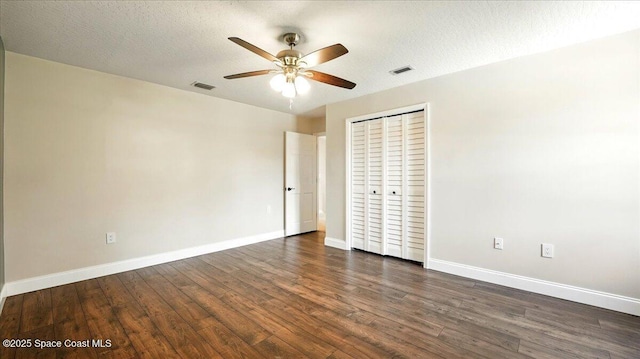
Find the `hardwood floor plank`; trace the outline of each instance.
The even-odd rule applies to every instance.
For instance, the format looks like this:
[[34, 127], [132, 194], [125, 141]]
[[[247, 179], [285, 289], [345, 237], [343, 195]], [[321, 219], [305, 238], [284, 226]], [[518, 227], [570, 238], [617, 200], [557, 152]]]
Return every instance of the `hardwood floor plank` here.
[[233, 332], [221, 323], [220, 324], [201, 329], [198, 333], [206, 341], [211, 344], [213, 348], [217, 350], [223, 358], [227, 359], [260, 358], [267, 358], [245, 342]]
[[[227, 303], [234, 307], [242, 305], [251, 313], [254, 318], [259, 319], [259, 324], [264, 328], [286, 342], [299, 351], [311, 358], [325, 358], [337, 349], [325, 341], [316, 337], [317, 333], [316, 328], [312, 328], [311, 332], [304, 330], [301, 325], [293, 324], [282, 317], [277, 315], [278, 308], [274, 305], [268, 303], [258, 304], [246, 301], [242, 295], [229, 292], [222, 299]], [[295, 322], [299, 324], [301, 317]]]
[[297, 358], [303, 359], [308, 357], [301, 353], [281, 339], [274, 335], [263, 340], [255, 345], [254, 346], [255, 349], [264, 355], [269, 358], [276, 358], [280, 359]]
[[565, 317], [551, 314], [542, 311], [531, 309], [527, 309], [527, 313], [526, 318], [530, 320], [548, 325], [549, 327], [558, 328], [565, 332], [570, 333], [576, 336], [586, 336], [599, 341], [602, 340], [611, 343], [615, 343], [621, 346], [628, 346], [638, 350], [640, 356], [640, 340], [637, 340], [640, 336], [636, 333], [623, 332], [605, 329], [601, 329], [600, 325], [595, 326], [589, 323], [585, 323], [581, 321], [576, 321], [570, 316]]
[[[178, 313], [194, 327], [194, 329], [199, 330], [219, 323], [214, 314], [208, 311], [196, 301], [189, 297], [188, 293], [201, 292], [203, 288], [174, 267], [166, 266], [157, 270], [172, 284], [180, 290], [180, 295], [172, 294], [172, 298], [178, 296], [181, 300], [175, 301], [172, 305]], [[234, 317], [239, 319], [242, 315]], [[198, 297], [202, 299], [203, 296]]]
[[[321, 320], [327, 320], [343, 327], [357, 337], [373, 345], [377, 345], [387, 351], [393, 351], [401, 354], [393, 357], [420, 358], [445, 358], [445, 357], [415, 346], [412, 339], [406, 337], [411, 343], [392, 335], [385, 331], [379, 331], [367, 324], [358, 322], [356, 318], [349, 316], [344, 316], [329, 310], [325, 312], [313, 314], [313, 316]], [[458, 355], [453, 358], [463, 358]]]
[[481, 327], [486, 327], [502, 333], [518, 337], [521, 341], [521, 346], [523, 340], [535, 343], [545, 343], [545, 345], [576, 354], [584, 358], [605, 358], [609, 355], [607, 351], [597, 348], [585, 338], [568, 335], [560, 330], [519, 317], [513, 317], [506, 314], [502, 315], [495, 313], [491, 313], [487, 316], [473, 312], [460, 310], [459, 311], [449, 310], [448, 315], [462, 321], [470, 322]]
[[261, 326], [250, 318], [250, 316], [246, 316], [237, 311], [215, 296], [209, 295], [207, 291], [202, 291], [192, 288], [186, 288], [185, 291], [193, 300], [204, 308], [218, 321], [222, 323], [232, 330], [236, 335], [249, 344], [252, 345], [272, 335]]
[[30, 332], [40, 328], [46, 327], [53, 324], [53, 316], [51, 300], [51, 293], [50, 289], [46, 289], [24, 294], [20, 328], [20, 332]]
[[[538, 359], [555, 359], [559, 358], [572, 359], [577, 359], [586, 358], [577, 354], [570, 352], [562, 350], [560, 348], [553, 346], [543, 345], [523, 340], [521, 342], [518, 352]], [[602, 356], [596, 356], [596, 358], [606, 359], [610, 358], [608, 353], [603, 353]]]
[[[0, 339], [4, 340], [7, 339], [17, 339], [18, 337], [22, 311], [24, 295], [15, 295], [7, 298], [4, 305], [0, 318]], [[0, 358], [13, 359], [15, 356], [16, 349], [10, 346], [1, 345], [0, 348]]]
[[208, 359], [223, 358], [209, 343], [205, 342], [189, 324], [179, 315], [175, 312], [169, 312], [164, 314], [156, 316], [152, 318], [153, 322], [171, 345], [183, 358], [195, 359], [197, 358]]
[[[72, 284], [52, 288], [51, 291], [53, 311], [54, 329], [55, 337], [71, 340], [77, 343], [92, 339], [89, 329], [77, 292], [76, 287]], [[57, 357], [64, 358], [97, 358], [97, 353], [94, 348], [81, 346], [71, 347], [64, 346], [57, 351]]]
[[512, 350], [508, 350], [491, 343], [463, 333], [447, 328], [446, 327], [438, 337], [441, 340], [455, 347], [463, 348], [484, 357], [495, 359], [503, 358], [504, 359], [525, 359], [530, 357]]
[[493, 344], [512, 352], [517, 352], [520, 345], [520, 339], [512, 335], [505, 334], [489, 328], [487, 327], [480, 326], [470, 323], [460, 321], [454, 325], [447, 326], [445, 329], [454, 330], [467, 336]]
[[[173, 284], [177, 276], [172, 272], [176, 270], [169, 266], [166, 267], [159, 267], [155, 268], [157, 274], [154, 274], [144, 277], [145, 281], [155, 288], [156, 293], [177, 313], [186, 321], [192, 324], [195, 330], [201, 329], [213, 324], [212, 320], [213, 318], [205, 309], [191, 299], [186, 294]], [[194, 283], [194, 287], [201, 288]], [[189, 279], [184, 279], [186, 283]]]
[[135, 300], [128, 291], [121, 281], [117, 275], [112, 275], [98, 278], [98, 282], [102, 290], [106, 297], [109, 301], [111, 305], [115, 307], [119, 305], [135, 301]]
[[254, 286], [270, 285], [269, 280], [262, 279], [262, 276], [254, 276], [244, 270], [237, 270], [230, 274], [222, 274], [215, 266], [207, 265], [209, 267], [198, 269], [200, 270], [211, 278], [215, 278], [227, 288], [232, 288], [235, 290], [245, 289], [244, 293], [247, 295], [248, 299], [258, 302], [270, 299], [270, 297], [259, 291], [252, 290]]
[[220, 261], [220, 259], [225, 259], [220, 257], [215, 254], [209, 254], [207, 255], [199, 256], [198, 259], [203, 261], [214, 266], [221, 268], [226, 272], [233, 272], [240, 269], [237, 265], [226, 261]]
[[163, 314], [173, 310], [173, 309], [155, 290], [144, 281], [137, 272], [133, 271], [127, 276], [131, 279], [122, 283], [123, 285], [136, 300], [145, 311], [147, 313], [152, 316]]
[[75, 286], [80, 297], [80, 301], [91, 335], [91, 339], [102, 340], [111, 340], [111, 347], [95, 348], [99, 356], [103, 356], [117, 358], [132, 358], [138, 356], [121, 324], [113, 313], [114, 308], [110, 304], [103, 292], [101, 288], [85, 291], [86, 287], [82, 287]]
[[278, 331], [275, 335], [302, 353], [307, 357], [314, 359], [324, 359], [337, 349], [318, 339], [313, 335], [305, 331], [299, 329], [295, 327], [289, 326], [290, 327]]
[[473, 353], [463, 346], [450, 345], [447, 341], [441, 340], [439, 336], [437, 338], [414, 329], [403, 326], [394, 321], [383, 318], [378, 318], [369, 325], [380, 332], [386, 333], [390, 336], [403, 340], [409, 341], [414, 345], [446, 358], [468, 358]]
[[100, 285], [97, 279], [93, 278], [95, 279], [91, 279], [74, 283], [77, 292], [80, 299], [84, 298], [86, 294], [87, 293], [91, 291], [96, 289], [100, 289]]
[[47, 326], [41, 326], [31, 331], [20, 333], [20, 338], [31, 339], [33, 345], [29, 348], [20, 348], [16, 349], [15, 359], [30, 359], [34, 358], [41, 359], [55, 359], [57, 348], [44, 347], [36, 348], [36, 340], [46, 342], [55, 340], [55, 335], [53, 325], [49, 325]]
[[628, 340], [634, 343], [640, 343], [640, 325], [636, 328], [624, 322], [601, 319], [599, 322], [601, 328], [606, 331], [611, 333], [628, 336]]
[[120, 304], [115, 310], [115, 314], [119, 321], [122, 325], [128, 337], [140, 358], [174, 358], [180, 356], [166, 338], [159, 330], [139, 304], [131, 302]]
[[128, 271], [126, 272], [122, 272], [115, 275], [120, 279], [120, 280], [123, 284], [139, 280], [139, 275], [134, 271]]
[[[380, 320], [390, 320], [414, 330], [423, 332], [428, 335], [437, 336], [443, 328], [443, 326], [435, 324], [423, 319], [418, 312], [413, 311], [405, 315], [402, 299], [393, 299], [383, 296], [377, 297], [369, 293], [364, 294], [363, 291], [340, 292], [335, 288], [319, 286], [318, 281], [312, 281], [300, 280], [305, 288], [317, 292], [331, 292], [335, 295], [344, 298], [348, 298], [345, 301], [356, 306], [358, 309], [372, 313], [376, 313]], [[379, 304], [381, 299], [385, 303], [384, 307]]]
[[277, 280], [273, 283], [281, 289], [317, 304], [330, 310], [343, 315], [347, 315], [359, 311], [357, 307], [351, 304], [345, 302], [340, 299], [311, 291], [307, 288], [299, 284]]
[[203, 273], [198, 265], [199, 264], [209, 266], [202, 262], [195, 260], [196, 264], [194, 264], [189, 260], [172, 263], [172, 266], [188, 277], [196, 284], [208, 290], [213, 296], [219, 297], [225, 294], [229, 289], [226, 285], [214, 278], [208, 275], [208, 273]]
[[329, 359], [355, 359], [356, 357], [349, 355], [344, 352], [340, 350], [337, 350], [328, 357], [326, 358]]

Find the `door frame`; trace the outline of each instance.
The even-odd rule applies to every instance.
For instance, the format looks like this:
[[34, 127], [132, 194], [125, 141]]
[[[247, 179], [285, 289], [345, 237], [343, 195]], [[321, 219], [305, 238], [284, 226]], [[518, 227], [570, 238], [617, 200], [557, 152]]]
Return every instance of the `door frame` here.
[[[425, 170], [426, 172], [425, 177], [426, 181], [425, 186], [425, 236], [424, 257], [423, 266], [429, 269], [431, 234], [431, 161], [430, 139], [431, 135], [430, 126], [430, 108], [429, 103], [421, 103], [417, 104], [358, 116], [345, 119], [345, 191], [345, 250], [352, 250], [351, 225], [351, 168], [351, 142], [352, 124], [356, 122], [397, 115], [409, 112], [424, 110], [425, 122]], [[386, 156], [385, 152], [382, 156]]]

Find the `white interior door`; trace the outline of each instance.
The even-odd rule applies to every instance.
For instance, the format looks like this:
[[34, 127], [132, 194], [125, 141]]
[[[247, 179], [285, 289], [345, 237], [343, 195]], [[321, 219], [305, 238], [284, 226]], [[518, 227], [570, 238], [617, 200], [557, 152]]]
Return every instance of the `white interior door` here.
[[317, 230], [317, 195], [316, 174], [317, 165], [316, 136], [292, 132], [285, 132], [285, 236], [289, 236]]

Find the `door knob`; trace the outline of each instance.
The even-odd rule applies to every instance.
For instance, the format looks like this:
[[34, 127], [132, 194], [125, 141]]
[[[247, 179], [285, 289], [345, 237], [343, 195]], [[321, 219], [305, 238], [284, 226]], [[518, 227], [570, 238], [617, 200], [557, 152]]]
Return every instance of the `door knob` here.
[[396, 191], [394, 191], [391, 193], [395, 195], [396, 193]]
[[374, 189], [373, 194], [376, 194], [376, 191]]
[[296, 188], [289, 187], [288, 186], [286, 190], [289, 191], [293, 190]]

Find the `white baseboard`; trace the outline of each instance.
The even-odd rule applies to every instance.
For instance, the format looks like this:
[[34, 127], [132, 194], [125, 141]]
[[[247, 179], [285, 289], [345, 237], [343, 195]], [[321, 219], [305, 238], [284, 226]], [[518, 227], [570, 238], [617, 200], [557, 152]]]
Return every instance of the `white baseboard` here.
[[6, 287], [7, 289], [6, 283], [0, 290], [0, 314], [1, 316], [2, 312], [7, 295], [6, 294]]
[[113, 274], [178, 260], [238, 247], [283, 237], [284, 231], [280, 230], [278, 231], [233, 239], [164, 253], [137, 258], [83, 268], [36, 277], [5, 283], [3, 299], [6, 297], [52, 287]]
[[324, 242], [325, 246], [327, 246], [335, 248], [345, 250], [349, 250], [346, 246], [346, 242], [343, 240], [338, 239], [330, 237], [325, 237], [325, 241]]
[[634, 315], [640, 316], [640, 299], [622, 296], [548, 281], [501, 272], [437, 259], [430, 258], [428, 268], [439, 271], [505, 286], [559, 298], [603, 308], [609, 309]]

